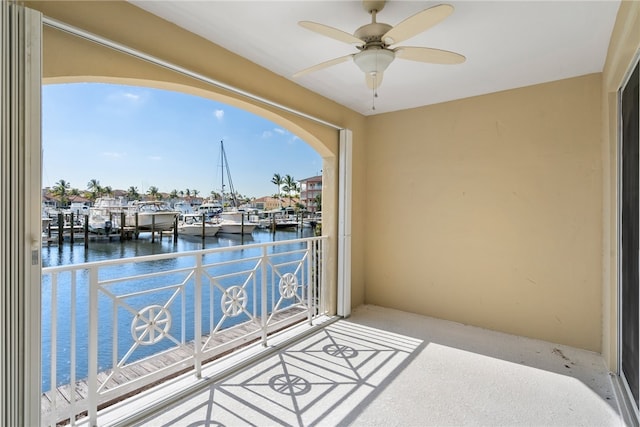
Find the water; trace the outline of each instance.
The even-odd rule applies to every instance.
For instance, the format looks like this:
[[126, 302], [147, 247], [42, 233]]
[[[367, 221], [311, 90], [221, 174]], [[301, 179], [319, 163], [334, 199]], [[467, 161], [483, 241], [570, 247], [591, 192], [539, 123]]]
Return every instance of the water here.
[[[83, 243], [43, 246], [42, 251], [43, 268], [115, 259], [217, 248], [295, 239], [303, 237], [312, 237], [312, 229], [304, 228], [302, 232], [290, 231], [278, 231], [274, 234], [266, 230], [257, 229], [250, 235], [220, 235], [203, 240], [198, 237], [179, 237], [175, 243], [172, 236], [166, 236], [151, 243], [150, 233], [142, 234], [139, 239], [120, 242], [117, 237], [111, 242], [89, 242], [89, 248], [85, 248]], [[102, 296], [99, 300], [99, 371], [112, 367], [112, 346], [117, 345], [120, 358], [133, 342], [131, 331], [131, 314], [121, 307], [117, 308], [118, 324], [116, 332], [112, 326], [113, 301]], [[70, 383], [71, 335], [71, 275], [61, 274], [58, 279], [56, 329], [58, 338], [57, 342], [56, 385]], [[78, 326], [75, 334], [76, 362], [77, 368], [76, 379], [85, 378], [87, 373], [88, 323], [88, 286], [77, 286], [74, 307]], [[43, 276], [42, 292], [42, 390], [51, 389], [51, 289], [50, 276]], [[112, 274], [116, 277], [139, 275], [157, 271], [160, 266], [170, 264], [171, 269], [193, 265], [192, 258], [160, 260], [142, 263], [138, 262], [101, 270], [101, 280], [107, 278]], [[170, 298], [171, 290], [132, 298], [130, 302], [139, 306], [153, 305]], [[161, 343], [138, 348], [128, 360], [138, 359], [174, 345], [170, 340], [165, 339]], [[181, 317], [185, 316], [187, 326], [193, 323], [193, 310], [188, 310], [174, 314], [170, 335], [180, 337]], [[225, 252], [217, 255], [216, 261], [237, 259], [260, 255], [259, 249], [248, 249], [241, 251]], [[117, 285], [119, 295], [144, 289], [145, 284], [138, 281], [133, 283]], [[193, 298], [193, 287], [188, 287], [185, 292], [176, 296], [173, 306], [178, 307]], [[212, 300], [219, 301], [221, 290], [213, 289]], [[186, 327], [186, 340], [193, 339], [193, 328]], [[249, 289], [249, 299], [256, 297], [260, 297], [259, 292]], [[209, 299], [208, 289], [203, 288], [203, 302]], [[81, 282], [88, 279], [84, 272], [75, 279]], [[207, 316], [202, 319], [206, 329], [211, 327]], [[150, 278], [147, 285], [153, 289], [158, 285]], [[277, 250], [282, 251], [293, 249], [287, 245]], [[115, 335], [118, 344], [112, 342]], [[147, 298], [144, 304], [139, 300]], [[230, 268], [239, 268], [236, 264]]]

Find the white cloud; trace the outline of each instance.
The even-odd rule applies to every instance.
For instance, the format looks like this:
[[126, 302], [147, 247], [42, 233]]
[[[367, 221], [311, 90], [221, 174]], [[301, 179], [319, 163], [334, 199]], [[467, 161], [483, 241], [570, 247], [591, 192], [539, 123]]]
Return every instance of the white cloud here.
[[274, 128], [273, 131], [279, 134], [283, 135], [287, 133], [284, 129], [278, 128]]
[[262, 136], [263, 140], [264, 139], [270, 138], [273, 135], [271, 131], [263, 131]]
[[139, 93], [120, 91], [111, 93], [108, 97], [108, 100], [112, 102], [122, 102], [134, 105], [139, 104], [143, 102], [145, 98], [144, 93], [141, 92]]
[[289, 145], [293, 145], [294, 144], [298, 141], [300, 141], [300, 138], [298, 136], [294, 135], [289, 139], [288, 143]]
[[224, 110], [223, 110], [217, 109], [219, 110], [215, 110], [214, 114], [216, 118], [221, 122], [224, 116]]

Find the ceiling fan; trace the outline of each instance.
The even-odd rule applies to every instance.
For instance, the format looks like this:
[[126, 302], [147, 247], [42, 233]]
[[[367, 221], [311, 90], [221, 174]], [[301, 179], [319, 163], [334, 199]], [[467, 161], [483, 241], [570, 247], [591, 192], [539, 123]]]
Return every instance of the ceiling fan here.
[[394, 27], [388, 24], [376, 21], [376, 15], [385, 7], [385, 1], [363, 1], [362, 3], [364, 9], [371, 15], [372, 22], [357, 29], [353, 35], [338, 29], [325, 25], [309, 21], [300, 21], [299, 25], [305, 28], [336, 40], [354, 45], [360, 52], [329, 60], [295, 73], [292, 77], [296, 78], [352, 59], [360, 69], [364, 72], [367, 86], [375, 91], [381, 84], [384, 72], [395, 58], [435, 64], [458, 64], [467, 60], [464, 56], [454, 52], [426, 47], [392, 46], [425, 31], [443, 20], [453, 12], [454, 7], [445, 3], [425, 9], [406, 19]]

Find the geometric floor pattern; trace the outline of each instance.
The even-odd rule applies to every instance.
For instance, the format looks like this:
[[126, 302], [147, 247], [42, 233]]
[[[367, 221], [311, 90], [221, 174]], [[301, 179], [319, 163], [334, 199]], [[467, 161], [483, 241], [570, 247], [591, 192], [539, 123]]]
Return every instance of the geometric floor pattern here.
[[237, 426], [325, 426], [380, 427], [467, 426], [623, 426], [625, 418], [618, 389], [599, 354], [570, 347], [374, 306], [363, 306], [355, 309], [349, 319], [337, 321], [289, 346], [155, 414], [140, 425], [156, 427]]
[[357, 406], [382, 385], [396, 370], [401, 369], [422, 341], [368, 327], [341, 322], [337, 322], [266, 360], [209, 388], [204, 392], [174, 407], [163, 415], [147, 421], [142, 425], [165, 426], [226, 426], [247, 425], [266, 426], [279, 425], [296, 426], [327, 425], [326, 420], [344, 419]]

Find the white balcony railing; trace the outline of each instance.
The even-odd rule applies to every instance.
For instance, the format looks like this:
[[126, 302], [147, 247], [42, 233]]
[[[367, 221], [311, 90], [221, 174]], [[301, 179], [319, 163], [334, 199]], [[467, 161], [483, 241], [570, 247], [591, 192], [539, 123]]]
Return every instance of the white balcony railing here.
[[42, 424], [51, 425], [67, 420], [72, 424], [87, 416], [93, 425], [99, 409], [167, 378], [190, 371], [198, 378], [203, 364], [247, 343], [260, 342], [266, 346], [271, 333], [303, 321], [312, 321], [314, 317], [324, 314], [324, 236], [259, 244], [77, 264], [43, 269], [42, 300], [42, 386]]

